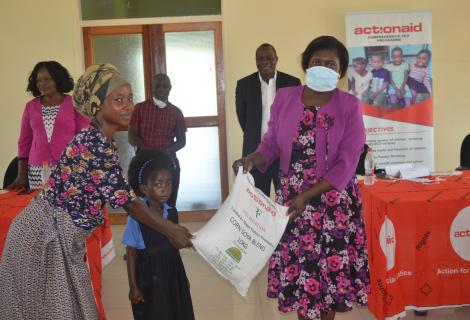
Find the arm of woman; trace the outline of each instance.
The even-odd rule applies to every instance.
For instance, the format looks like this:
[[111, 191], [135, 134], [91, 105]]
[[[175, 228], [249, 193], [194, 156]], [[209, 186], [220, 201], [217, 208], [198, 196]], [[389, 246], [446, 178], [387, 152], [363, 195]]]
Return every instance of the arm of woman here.
[[124, 205], [124, 208], [132, 217], [151, 228], [159, 232], [169, 239], [170, 243], [177, 249], [192, 247], [191, 239], [193, 238], [192, 234], [184, 227], [173, 223], [163, 218], [151, 214], [148, 208], [141, 200], [136, 198], [132, 201]]
[[362, 112], [358, 100], [354, 99], [345, 117], [345, 127], [337, 151], [337, 155], [329, 170], [323, 177], [323, 179], [330, 183], [335, 190], [343, 190], [351, 179], [354, 177], [356, 168], [366, 140], [364, 122], [363, 123]]
[[32, 144], [33, 136], [33, 131], [31, 125], [31, 119], [29, 110], [31, 105], [28, 103], [25, 108], [23, 112], [21, 124], [20, 134], [18, 142], [18, 159], [28, 159], [30, 150]]
[[143, 295], [139, 289], [137, 285], [136, 276], [136, 248], [127, 246], [126, 249], [126, 258], [127, 268], [129, 287], [129, 299], [133, 305], [144, 301]]
[[265, 163], [263, 156], [260, 152], [255, 152], [250, 154], [243, 158], [237, 160], [233, 162], [232, 168], [235, 174], [239, 173], [238, 172], [238, 169], [241, 165], [243, 168], [243, 173], [246, 173], [252, 170], [253, 167], [256, 167]]

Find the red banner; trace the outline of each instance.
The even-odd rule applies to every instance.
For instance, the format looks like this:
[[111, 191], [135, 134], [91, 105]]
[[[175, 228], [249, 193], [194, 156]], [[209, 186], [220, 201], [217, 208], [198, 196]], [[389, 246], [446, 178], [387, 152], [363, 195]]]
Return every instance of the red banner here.
[[378, 319], [397, 319], [404, 316], [407, 309], [427, 309], [470, 304], [470, 171], [458, 177], [446, 177], [444, 181], [428, 184], [405, 181], [393, 181], [380, 180], [373, 186], [360, 185], [364, 202], [372, 291], [369, 297], [369, 308]]

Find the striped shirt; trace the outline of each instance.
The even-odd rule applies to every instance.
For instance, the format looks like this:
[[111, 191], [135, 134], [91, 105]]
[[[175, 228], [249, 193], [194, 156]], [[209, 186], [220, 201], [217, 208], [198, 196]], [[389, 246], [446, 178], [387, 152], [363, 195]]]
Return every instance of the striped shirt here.
[[187, 131], [183, 114], [179, 108], [168, 102], [167, 106], [163, 108], [159, 108], [153, 104], [152, 99], [136, 104], [132, 115], [130, 125], [137, 130], [138, 134], [145, 146], [159, 150], [166, 150], [169, 146], [173, 144], [177, 135], [182, 134]]

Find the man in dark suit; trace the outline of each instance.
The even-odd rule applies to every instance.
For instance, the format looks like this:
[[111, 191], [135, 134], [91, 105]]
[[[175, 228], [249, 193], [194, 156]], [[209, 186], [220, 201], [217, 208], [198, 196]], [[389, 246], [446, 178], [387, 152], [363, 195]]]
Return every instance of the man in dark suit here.
[[[276, 70], [276, 66], [278, 59], [275, 48], [271, 44], [264, 43], [257, 48], [256, 53], [256, 63], [258, 71], [237, 81], [236, 94], [236, 109], [237, 115], [243, 134], [243, 146], [242, 155], [244, 156], [255, 151], [263, 136], [266, 132], [270, 114], [270, 108], [278, 88], [301, 85], [300, 80], [297, 78]], [[263, 191], [266, 195], [270, 195], [271, 180], [273, 181], [276, 189], [279, 187], [278, 178], [279, 164], [277, 160], [268, 169], [265, 173], [261, 173], [258, 169], [254, 168], [251, 172], [255, 180], [255, 185]]]

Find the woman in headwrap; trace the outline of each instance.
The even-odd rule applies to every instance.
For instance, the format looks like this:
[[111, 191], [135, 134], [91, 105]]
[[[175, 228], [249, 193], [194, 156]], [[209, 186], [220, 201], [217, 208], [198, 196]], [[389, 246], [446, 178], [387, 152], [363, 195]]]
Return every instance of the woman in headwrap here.
[[113, 142], [113, 135], [119, 126], [128, 126], [133, 108], [131, 86], [110, 63], [90, 66], [78, 81], [73, 94], [73, 101], [78, 111], [92, 119], [91, 125], [77, 134], [65, 150], [46, 183], [43, 190], [13, 222], [8, 233], [0, 266], [0, 319], [58, 319], [97, 319], [97, 312], [87, 267], [85, 263], [83, 242], [88, 234], [103, 222], [103, 206], [107, 203], [114, 208], [122, 206], [136, 219], [168, 237], [173, 246], [178, 249], [191, 246], [191, 235], [187, 229], [150, 214], [145, 204], [133, 195], [120, 167], [117, 150]]

